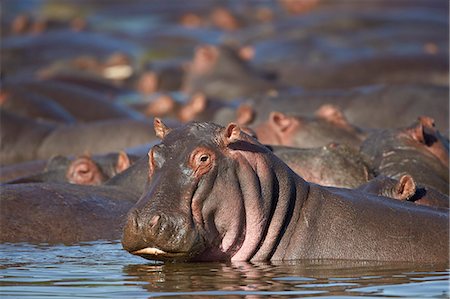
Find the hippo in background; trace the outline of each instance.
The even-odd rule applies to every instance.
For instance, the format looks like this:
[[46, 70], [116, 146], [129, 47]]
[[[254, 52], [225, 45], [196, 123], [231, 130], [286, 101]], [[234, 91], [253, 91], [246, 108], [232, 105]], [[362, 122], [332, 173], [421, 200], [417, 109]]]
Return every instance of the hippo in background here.
[[448, 25], [448, 3], [442, 3], [440, 10], [431, 7], [428, 2], [410, 2], [402, 7], [387, 5], [384, 9], [363, 3], [364, 9], [356, 5], [348, 5], [338, 13], [330, 1], [322, 2], [330, 2], [321, 9], [311, 11], [300, 16], [288, 17], [276, 20], [271, 26], [263, 25], [228, 35], [230, 41], [253, 46], [255, 54], [253, 62], [256, 67], [269, 69], [277, 73], [280, 84], [291, 86], [300, 86], [309, 90], [347, 88], [373, 84], [421, 84], [425, 83], [448, 86], [448, 35], [446, 29]]
[[59, 244], [70, 244], [88, 241], [102, 240], [116, 240], [121, 237], [122, 230], [127, 213], [136, 201], [140, 195], [132, 190], [124, 190], [120, 187], [110, 186], [90, 186], [65, 183], [28, 183], [24, 184], [0, 185], [0, 203], [1, 207], [0, 212], [0, 242], [21, 242]]
[[349, 123], [341, 111], [337, 107], [330, 105], [323, 105], [315, 112], [314, 117], [310, 117], [287, 114], [275, 111], [271, 112], [268, 119], [264, 122], [252, 127], [255, 132], [258, 139], [261, 143], [273, 145], [283, 145], [302, 148], [310, 148], [324, 146], [330, 143], [341, 143], [350, 146], [354, 148], [358, 148], [366, 136], [365, 132]]
[[[112, 119], [125, 119], [144, 120], [144, 116], [123, 105], [118, 104], [114, 102], [106, 96], [89, 88], [55, 80], [18, 80], [7, 83], [1, 88], [8, 94], [13, 95], [24, 92], [41, 96], [61, 107], [71, 115], [79, 122], [87, 122]], [[40, 105], [40, 103], [35, 103], [28, 101], [27, 106]]]
[[231, 100], [256, 94], [263, 94], [275, 88], [277, 84], [272, 76], [251, 66], [246, 59], [245, 55], [236, 50], [232, 47], [227, 45], [222, 45], [219, 47], [211, 45], [199, 46], [195, 51], [194, 56], [186, 74], [182, 90], [189, 93], [203, 92], [207, 97], [219, 98]]
[[267, 120], [271, 112], [276, 111], [284, 113], [298, 114], [304, 116], [310, 116], [323, 105], [330, 104], [337, 107], [351, 124], [361, 128], [396, 128], [410, 125], [411, 121], [424, 114], [434, 118], [438, 127], [443, 132], [448, 132], [449, 114], [449, 91], [448, 87], [423, 84], [415, 85], [378, 85], [366, 86], [349, 89], [313, 91], [304, 91], [296, 89], [282, 90], [272, 94], [261, 97], [255, 97], [243, 104], [237, 109], [236, 120], [241, 126], [255, 126]]
[[105, 154], [114, 151], [118, 151], [126, 148], [144, 144], [156, 139], [156, 137], [150, 128], [150, 122], [130, 119], [121, 119], [105, 120], [87, 123], [79, 123], [71, 125], [59, 126], [51, 123], [29, 119], [10, 113], [6, 111], [0, 110], [0, 121], [2, 129], [0, 132], [0, 139], [1, 143], [0, 150], [0, 165], [6, 165], [25, 161], [50, 158], [55, 155], [62, 155], [66, 156], [77, 155], [87, 152], [94, 154]]
[[17, 89], [11, 92], [2, 88], [0, 91], [0, 106], [2, 110], [8, 111], [25, 117], [43, 120], [56, 123], [69, 124], [77, 122], [76, 118], [60, 105], [41, 95], [27, 92]]
[[411, 175], [405, 174], [398, 180], [393, 179], [383, 175], [378, 176], [366, 183], [356, 188], [361, 191], [395, 199], [403, 201], [413, 202], [415, 204], [445, 208], [449, 208], [449, 196], [429, 187], [418, 186]]
[[359, 151], [345, 145], [332, 143], [325, 146], [305, 149], [282, 146], [267, 146], [272, 152], [276, 156], [280, 159], [298, 175], [308, 182], [326, 186], [346, 188], [356, 188], [368, 182], [374, 175], [369, 167], [365, 162]]
[[448, 211], [424, 206], [418, 206], [354, 190], [326, 187], [308, 183], [298, 176], [255, 139], [244, 133], [234, 124], [223, 127], [210, 123], [191, 123], [175, 129], [168, 128], [159, 119], [155, 119], [155, 134], [162, 139], [161, 143], [153, 147], [149, 153], [149, 176], [145, 192], [129, 213], [122, 240], [123, 247], [131, 253], [148, 259], [168, 261], [252, 261], [308, 259], [333, 259], [428, 262], [448, 262]]
[[434, 188], [440, 192], [447, 195], [449, 194], [449, 143], [447, 138], [443, 137], [435, 126], [433, 118], [423, 116], [410, 126], [396, 129], [392, 129], [376, 130], [371, 133], [362, 144], [360, 150], [367, 164], [372, 169], [376, 176], [383, 175], [396, 179], [400, 179], [403, 175], [407, 174], [411, 175], [418, 184]]
[[30, 164], [29, 173], [25, 174], [22, 172], [15, 175], [16, 169], [24, 169], [27, 165], [19, 165], [15, 164], [8, 167], [2, 167], [0, 170], [2, 177], [10, 177], [3, 183], [11, 184], [39, 182], [67, 182], [75, 184], [92, 185], [99, 185], [130, 167], [139, 157], [127, 155], [123, 150], [119, 152], [93, 156], [86, 154], [73, 158], [59, 155], [51, 158], [43, 163], [43, 167], [37, 171], [32, 166], [38, 161], [25, 162], [21, 164]]

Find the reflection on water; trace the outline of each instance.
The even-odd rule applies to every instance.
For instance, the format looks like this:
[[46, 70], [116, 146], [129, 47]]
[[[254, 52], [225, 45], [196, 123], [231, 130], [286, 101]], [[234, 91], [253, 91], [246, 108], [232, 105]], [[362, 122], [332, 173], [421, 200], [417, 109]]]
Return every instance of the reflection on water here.
[[51, 297], [62, 298], [92, 297], [97, 298], [147, 298], [151, 297], [206, 298], [212, 297], [241, 298], [259, 298], [263, 297], [278, 298], [321, 297], [345, 296], [346, 298], [395, 297], [411, 298], [420, 297], [449, 298], [449, 270], [447, 265], [415, 265], [411, 264], [337, 261], [301, 261], [277, 263], [215, 263], [169, 264], [152, 263], [123, 251], [119, 242], [93, 242], [72, 246], [53, 246], [22, 244], [0, 244], [0, 298], [47, 298]]

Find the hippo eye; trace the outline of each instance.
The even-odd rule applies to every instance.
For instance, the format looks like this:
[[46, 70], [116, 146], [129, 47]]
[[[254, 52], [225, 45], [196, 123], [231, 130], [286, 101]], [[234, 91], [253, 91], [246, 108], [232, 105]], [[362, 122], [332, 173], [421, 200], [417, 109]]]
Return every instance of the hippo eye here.
[[215, 154], [210, 149], [202, 147], [198, 147], [200, 148], [195, 149], [192, 153], [188, 163], [189, 163], [190, 168], [194, 171], [196, 177], [199, 177], [209, 171], [214, 165]]
[[201, 161], [199, 162], [207, 162], [209, 159], [209, 155], [205, 154], [203, 154], [204, 155], [201, 155], [199, 160]]

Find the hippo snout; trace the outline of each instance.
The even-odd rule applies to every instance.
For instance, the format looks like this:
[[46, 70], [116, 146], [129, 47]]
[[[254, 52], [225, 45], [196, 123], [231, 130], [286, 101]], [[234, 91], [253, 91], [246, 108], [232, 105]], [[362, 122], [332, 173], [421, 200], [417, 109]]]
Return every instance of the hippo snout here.
[[136, 210], [132, 210], [128, 215], [127, 221], [124, 228], [122, 243], [124, 249], [133, 254], [139, 255], [146, 258], [162, 260], [168, 257], [172, 258], [179, 256], [183, 256], [199, 244], [199, 237], [190, 221], [178, 215], [168, 215], [161, 213], [141, 213]]

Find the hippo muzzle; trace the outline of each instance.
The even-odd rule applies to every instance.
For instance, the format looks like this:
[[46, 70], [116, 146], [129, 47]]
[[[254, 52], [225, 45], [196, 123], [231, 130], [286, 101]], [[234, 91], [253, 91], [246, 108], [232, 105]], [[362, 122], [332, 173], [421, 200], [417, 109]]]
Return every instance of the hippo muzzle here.
[[122, 240], [123, 248], [133, 254], [138, 255], [147, 259], [160, 260], [189, 260], [191, 256], [201, 250], [202, 246], [202, 241], [191, 221], [178, 215], [168, 215], [160, 213], [150, 213], [139, 211], [135, 209], [128, 214], [128, 219], [124, 229], [124, 236]]

